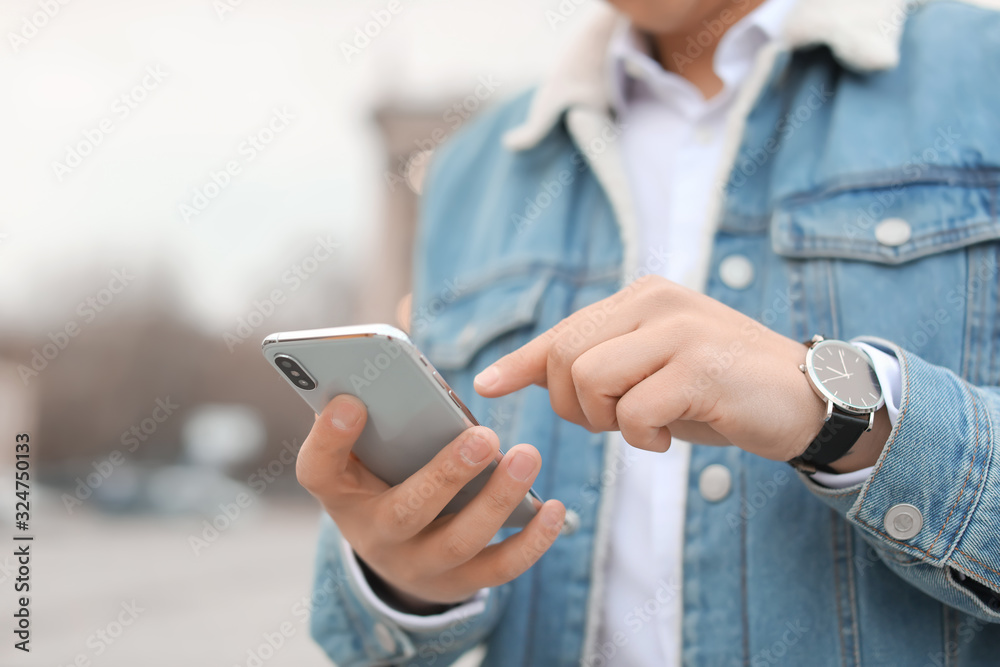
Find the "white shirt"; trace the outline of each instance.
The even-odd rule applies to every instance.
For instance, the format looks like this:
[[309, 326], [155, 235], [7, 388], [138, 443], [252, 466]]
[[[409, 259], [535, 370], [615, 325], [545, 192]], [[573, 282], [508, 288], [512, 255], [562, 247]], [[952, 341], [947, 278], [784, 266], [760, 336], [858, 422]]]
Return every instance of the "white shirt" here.
[[[710, 198], [721, 192], [715, 181], [721, 160], [726, 120], [739, 88], [752, 69], [757, 51], [770, 40], [779, 38], [783, 22], [796, 0], [769, 0], [731, 27], [723, 36], [714, 55], [713, 68], [724, 84], [721, 91], [707, 101], [695, 86], [678, 74], [664, 70], [649, 54], [647, 45], [634, 28], [623, 22], [610, 43], [607, 60], [611, 96], [622, 127], [621, 148], [639, 227], [640, 264], [673, 281], [699, 291], [702, 286], [695, 283], [698, 258], [703, 255]], [[681, 664], [682, 578], [683, 531], [691, 444], [675, 439], [669, 451], [663, 454], [633, 449], [619, 435], [618, 444], [628, 464], [617, 480], [613, 522], [605, 571], [605, 602], [597, 652], [611, 665], [668, 667]], [[895, 357], [863, 345], [872, 357], [887, 397], [891, 422], [895, 423], [897, 401], [888, 397], [893, 378], [899, 387], [899, 367]], [[842, 475], [817, 473], [813, 479], [830, 487], [845, 488], [868, 478], [870, 468]]]

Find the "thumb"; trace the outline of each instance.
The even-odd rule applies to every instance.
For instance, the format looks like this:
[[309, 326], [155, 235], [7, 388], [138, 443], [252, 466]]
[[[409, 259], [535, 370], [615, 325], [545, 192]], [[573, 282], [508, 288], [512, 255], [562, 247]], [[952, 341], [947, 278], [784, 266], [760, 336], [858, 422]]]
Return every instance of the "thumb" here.
[[338, 476], [345, 471], [349, 461], [351, 449], [364, 428], [368, 413], [360, 399], [348, 394], [335, 396], [316, 418], [313, 427], [299, 451], [296, 463], [296, 473], [299, 483], [320, 500], [329, 492]]

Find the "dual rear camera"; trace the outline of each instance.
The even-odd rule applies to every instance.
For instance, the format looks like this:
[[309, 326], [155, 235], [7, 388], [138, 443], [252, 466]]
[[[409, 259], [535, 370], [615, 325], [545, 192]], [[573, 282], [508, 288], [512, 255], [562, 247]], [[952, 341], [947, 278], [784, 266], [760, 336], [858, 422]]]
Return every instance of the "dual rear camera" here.
[[274, 360], [280, 371], [295, 385], [299, 388], [305, 390], [311, 390], [316, 388], [316, 383], [301, 366], [296, 360], [286, 355], [277, 355]]

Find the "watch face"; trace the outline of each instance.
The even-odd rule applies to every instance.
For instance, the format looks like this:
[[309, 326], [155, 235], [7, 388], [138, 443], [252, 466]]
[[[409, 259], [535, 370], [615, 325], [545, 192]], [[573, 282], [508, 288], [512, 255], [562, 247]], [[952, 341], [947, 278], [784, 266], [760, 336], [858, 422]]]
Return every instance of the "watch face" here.
[[856, 411], [871, 412], [880, 405], [882, 394], [874, 370], [868, 357], [860, 349], [841, 341], [832, 340], [820, 342], [814, 345], [807, 356], [807, 369], [821, 392], [834, 401], [835, 405], [852, 409]]

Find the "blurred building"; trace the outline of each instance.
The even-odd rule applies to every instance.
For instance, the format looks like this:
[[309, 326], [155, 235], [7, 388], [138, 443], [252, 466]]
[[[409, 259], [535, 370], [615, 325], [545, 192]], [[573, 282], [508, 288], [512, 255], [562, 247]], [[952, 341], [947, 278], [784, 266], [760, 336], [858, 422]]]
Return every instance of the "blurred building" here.
[[[439, 105], [405, 103], [393, 100], [380, 103], [374, 110], [373, 116], [384, 145], [384, 156], [382, 216], [377, 243], [379, 254], [359, 305], [359, 317], [362, 322], [389, 322], [398, 326], [406, 323], [400, 321], [400, 303], [411, 291], [414, 240], [418, 221], [418, 203], [425, 173], [434, 151], [456, 131], [461, 129], [478, 110], [466, 111], [462, 103], [473, 96], [443, 99]], [[461, 116], [454, 112], [456, 108], [461, 110]]]

